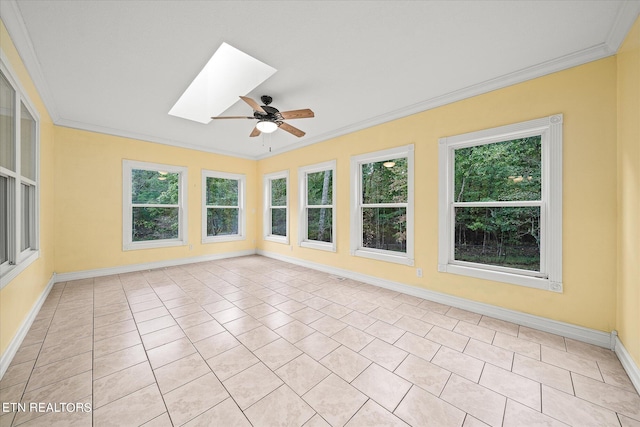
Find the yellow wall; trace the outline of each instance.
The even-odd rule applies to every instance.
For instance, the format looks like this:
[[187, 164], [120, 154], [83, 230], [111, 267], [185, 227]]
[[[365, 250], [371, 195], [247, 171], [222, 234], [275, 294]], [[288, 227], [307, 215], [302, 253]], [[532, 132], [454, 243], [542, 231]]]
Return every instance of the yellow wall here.
[[640, 218], [640, 17], [627, 36], [617, 55], [618, 102], [617, 106], [618, 124], [618, 234], [619, 238], [618, 255], [619, 263], [617, 297], [617, 326], [621, 340], [635, 361], [640, 367], [640, 228], [639, 224]]
[[[231, 252], [255, 249], [256, 161], [200, 152], [153, 143], [61, 127], [56, 127], [55, 180], [58, 190], [55, 195], [55, 231], [56, 253], [55, 265], [57, 273], [72, 272]], [[188, 232], [189, 246], [123, 251], [122, 232], [122, 164], [124, 159], [188, 167]], [[246, 174], [247, 186], [247, 238], [241, 241], [201, 244], [202, 169]]]
[[[292, 246], [259, 240], [259, 248], [266, 251], [307, 260], [553, 319], [603, 331], [615, 329], [616, 285], [616, 58], [610, 57], [441, 107], [259, 161], [258, 174], [290, 169], [290, 231]], [[558, 113], [564, 113], [564, 133], [563, 276], [564, 290], [562, 294], [438, 272], [438, 138], [534, 119]], [[411, 143], [415, 144], [415, 265], [411, 267], [351, 256], [349, 252], [349, 178], [350, 156]], [[333, 253], [298, 247], [297, 167], [337, 158], [337, 252]], [[422, 267], [425, 276], [417, 279], [415, 270]], [[262, 225], [259, 220], [258, 229], [262, 234]]]
[[40, 188], [39, 192], [40, 220], [39, 226], [40, 234], [40, 258], [33, 263], [0, 291], [0, 356], [6, 350], [22, 323], [50, 280], [54, 271], [54, 238], [53, 233], [54, 191], [54, 125], [9, 36], [3, 22], [0, 20], [0, 46], [16, 76], [25, 91], [27, 96], [40, 115]]

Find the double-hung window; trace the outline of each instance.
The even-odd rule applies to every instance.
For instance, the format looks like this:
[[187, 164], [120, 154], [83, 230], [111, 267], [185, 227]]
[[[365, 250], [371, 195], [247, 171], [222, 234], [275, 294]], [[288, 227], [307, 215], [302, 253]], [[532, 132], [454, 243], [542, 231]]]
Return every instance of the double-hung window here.
[[22, 89], [5, 65], [1, 62], [0, 67], [0, 237], [0, 288], [7, 284], [39, 256], [38, 248], [39, 244], [38, 231], [39, 216], [38, 197], [39, 185], [38, 168], [39, 132], [39, 118]]
[[265, 240], [288, 244], [289, 243], [288, 228], [289, 219], [288, 200], [288, 192], [289, 170], [280, 172], [268, 174], [264, 176], [264, 202], [265, 202], [263, 227]]
[[414, 265], [414, 192], [413, 188], [414, 174], [414, 149], [413, 144], [386, 150], [351, 157], [351, 254], [374, 259], [410, 265]]
[[203, 170], [202, 175], [203, 200], [202, 227], [203, 235], [202, 239], [203, 243], [237, 240], [241, 240], [245, 238], [246, 219], [245, 214], [245, 193], [246, 179], [245, 175]]
[[187, 245], [187, 168], [175, 166], [124, 160], [123, 165], [123, 250], [142, 249], [159, 247]]
[[336, 251], [335, 236], [336, 215], [335, 202], [335, 179], [336, 161], [332, 161], [299, 168], [298, 175], [300, 193], [299, 246], [332, 251]]
[[562, 114], [521, 123], [440, 139], [439, 154], [439, 271], [464, 275], [562, 292]]

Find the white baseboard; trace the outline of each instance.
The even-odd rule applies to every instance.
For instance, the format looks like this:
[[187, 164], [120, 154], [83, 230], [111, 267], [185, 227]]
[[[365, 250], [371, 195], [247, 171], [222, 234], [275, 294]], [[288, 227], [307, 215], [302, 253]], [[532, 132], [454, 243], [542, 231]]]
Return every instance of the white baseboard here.
[[446, 294], [372, 276], [291, 257], [257, 249], [258, 254], [290, 263], [314, 269], [380, 287], [473, 312], [559, 335], [613, 350], [615, 342], [612, 338], [612, 334], [525, 313]]
[[254, 249], [249, 250], [199, 256], [186, 258], [165, 260], [139, 264], [126, 265], [113, 267], [56, 274], [56, 282], [60, 282], [112, 275], [155, 269], [202, 262], [231, 258], [257, 254]]
[[45, 300], [56, 281], [56, 275], [54, 272], [48, 283], [34, 304], [5, 351], [0, 357], [0, 380], [1, 380], [22, 343]]
[[615, 340], [615, 352], [622, 365], [629, 377], [637, 392], [640, 393], [640, 368], [628, 352], [618, 337], [616, 335]]

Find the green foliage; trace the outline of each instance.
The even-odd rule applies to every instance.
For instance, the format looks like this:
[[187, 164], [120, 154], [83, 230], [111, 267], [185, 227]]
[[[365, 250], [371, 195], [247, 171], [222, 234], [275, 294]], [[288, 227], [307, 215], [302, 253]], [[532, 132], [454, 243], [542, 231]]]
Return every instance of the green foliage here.
[[[331, 205], [333, 200], [333, 174], [331, 169], [323, 171], [307, 174], [307, 204], [311, 206], [322, 206]], [[307, 208], [307, 239], [312, 240], [326, 242], [333, 242], [332, 229], [332, 208]]]
[[286, 218], [286, 208], [272, 208], [271, 211], [271, 234], [279, 236], [286, 236], [286, 225], [287, 227]]
[[408, 171], [407, 162], [407, 158], [400, 158], [391, 160], [396, 164], [392, 167], [385, 167], [383, 162], [375, 162], [362, 165], [362, 200], [364, 204], [389, 203], [406, 203], [408, 196], [407, 178]]
[[[206, 202], [207, 206], [220, 206], [220, 208], [207, 208], [207, 236], [230, 235], [238, 234], [239, 200], [239, 181], [235, 179], [231, 179], [212, 177], [206, 177]], [[228, 208], [231, 206], [236, 208]]]
[[401, 252], [406, 252], [406, 208], [363, 208], [362, 212], [363, 218], [363, 246], [369, 248], [380, 249]]
[[157, 171], [133, 169], [132, 174], [132, 202], [135, 204], [170, 204], [177, 205], [179, 198], [178, 194], [179, 188], [179, 173], [171, 173], [161, 174]]
[[271, 180], [271, 202], [272, 206], [286, 206], [287, 202], [287, 197], [286, 178], [279, 178]]
[[[457, 202], [518, 201], [541, 201], [541, 136], [531, 137], [459, 149], [455, 151], [455, 197]], [[540, 267], [540, 209], [536, 207], [458, 207], [455, 213], [455, 258], [461, 260], [538, 271]]]
[[331, 170], [324, 171], [307, 174], [307, 201], [308, 205], [324, 205], [329, 204], [333, 197], [332, 193], [333, 191], [332, 185], [333, 175]]
[[307, 231], [308, 239], [323, 242], [333, 242], [332, 229], [332, 208], [309, 208], [307, 214], [308, 227]]
[[455, 151], [455, 196], [457, 202], [504, 201], [541, 200], [541, 136], [531, 137], [459, 149]]
[[[408, 199], [408, 170], [407, 157], [390, 160], [396, 164], [391, 167], [384, 167], [384, 161], [362, 164], [362, 204], [401, 203], [406, 203]], [[381, 208], [367, 207], [362, 209], [363, 221], [363, 247], [406, 252], [406, 207], [391, 207]]]
[[212, 177], [207, 177], [206, 182], [206, 204], [210, 206], [238, 206], [238, 180]]
[[[157, 171], [134, 169], [132, 173], [132, 203], [139, 205], [177, 205], [179, 200], [179, 173], [161, 173]], [[132, 216], [132, 241], [139, 241], [160, 240], [178, 238], [179, 228], [179, 209], [175, 207], [154, 207], [134, 206]]]
[[239, 209], [235, 208], [207, 208], [207, 236], [230, 235], [234, 235], [238, 234], [238, 223]]

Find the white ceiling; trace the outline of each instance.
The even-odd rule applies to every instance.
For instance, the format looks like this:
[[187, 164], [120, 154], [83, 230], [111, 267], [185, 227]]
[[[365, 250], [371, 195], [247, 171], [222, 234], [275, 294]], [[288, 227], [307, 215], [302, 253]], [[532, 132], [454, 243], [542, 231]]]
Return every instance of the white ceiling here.
[[[280, 152], [320, 141], [480, 93], [614, 54], [640, 11], [640, 0], [626, 1], [214, 1], [1, 0], [0, 13], [56, 124], [250, 158], [262, 158]], [[223, 41], [278, 69], [277, 73], [248, 95], [257, 100], [264, 94], [272, 95], [274, 106], [283, 111], [311, 107], [317, 117], [288, 121], [307, 133], [300, 139], [280, 130], [272, 134], [249, 139], [254, 123], [248, 120], [213, 121], [206, 125], [168, 115], [169, 110]], [[252, 115], [249, 106], [240, 100], [223, 115]]]

